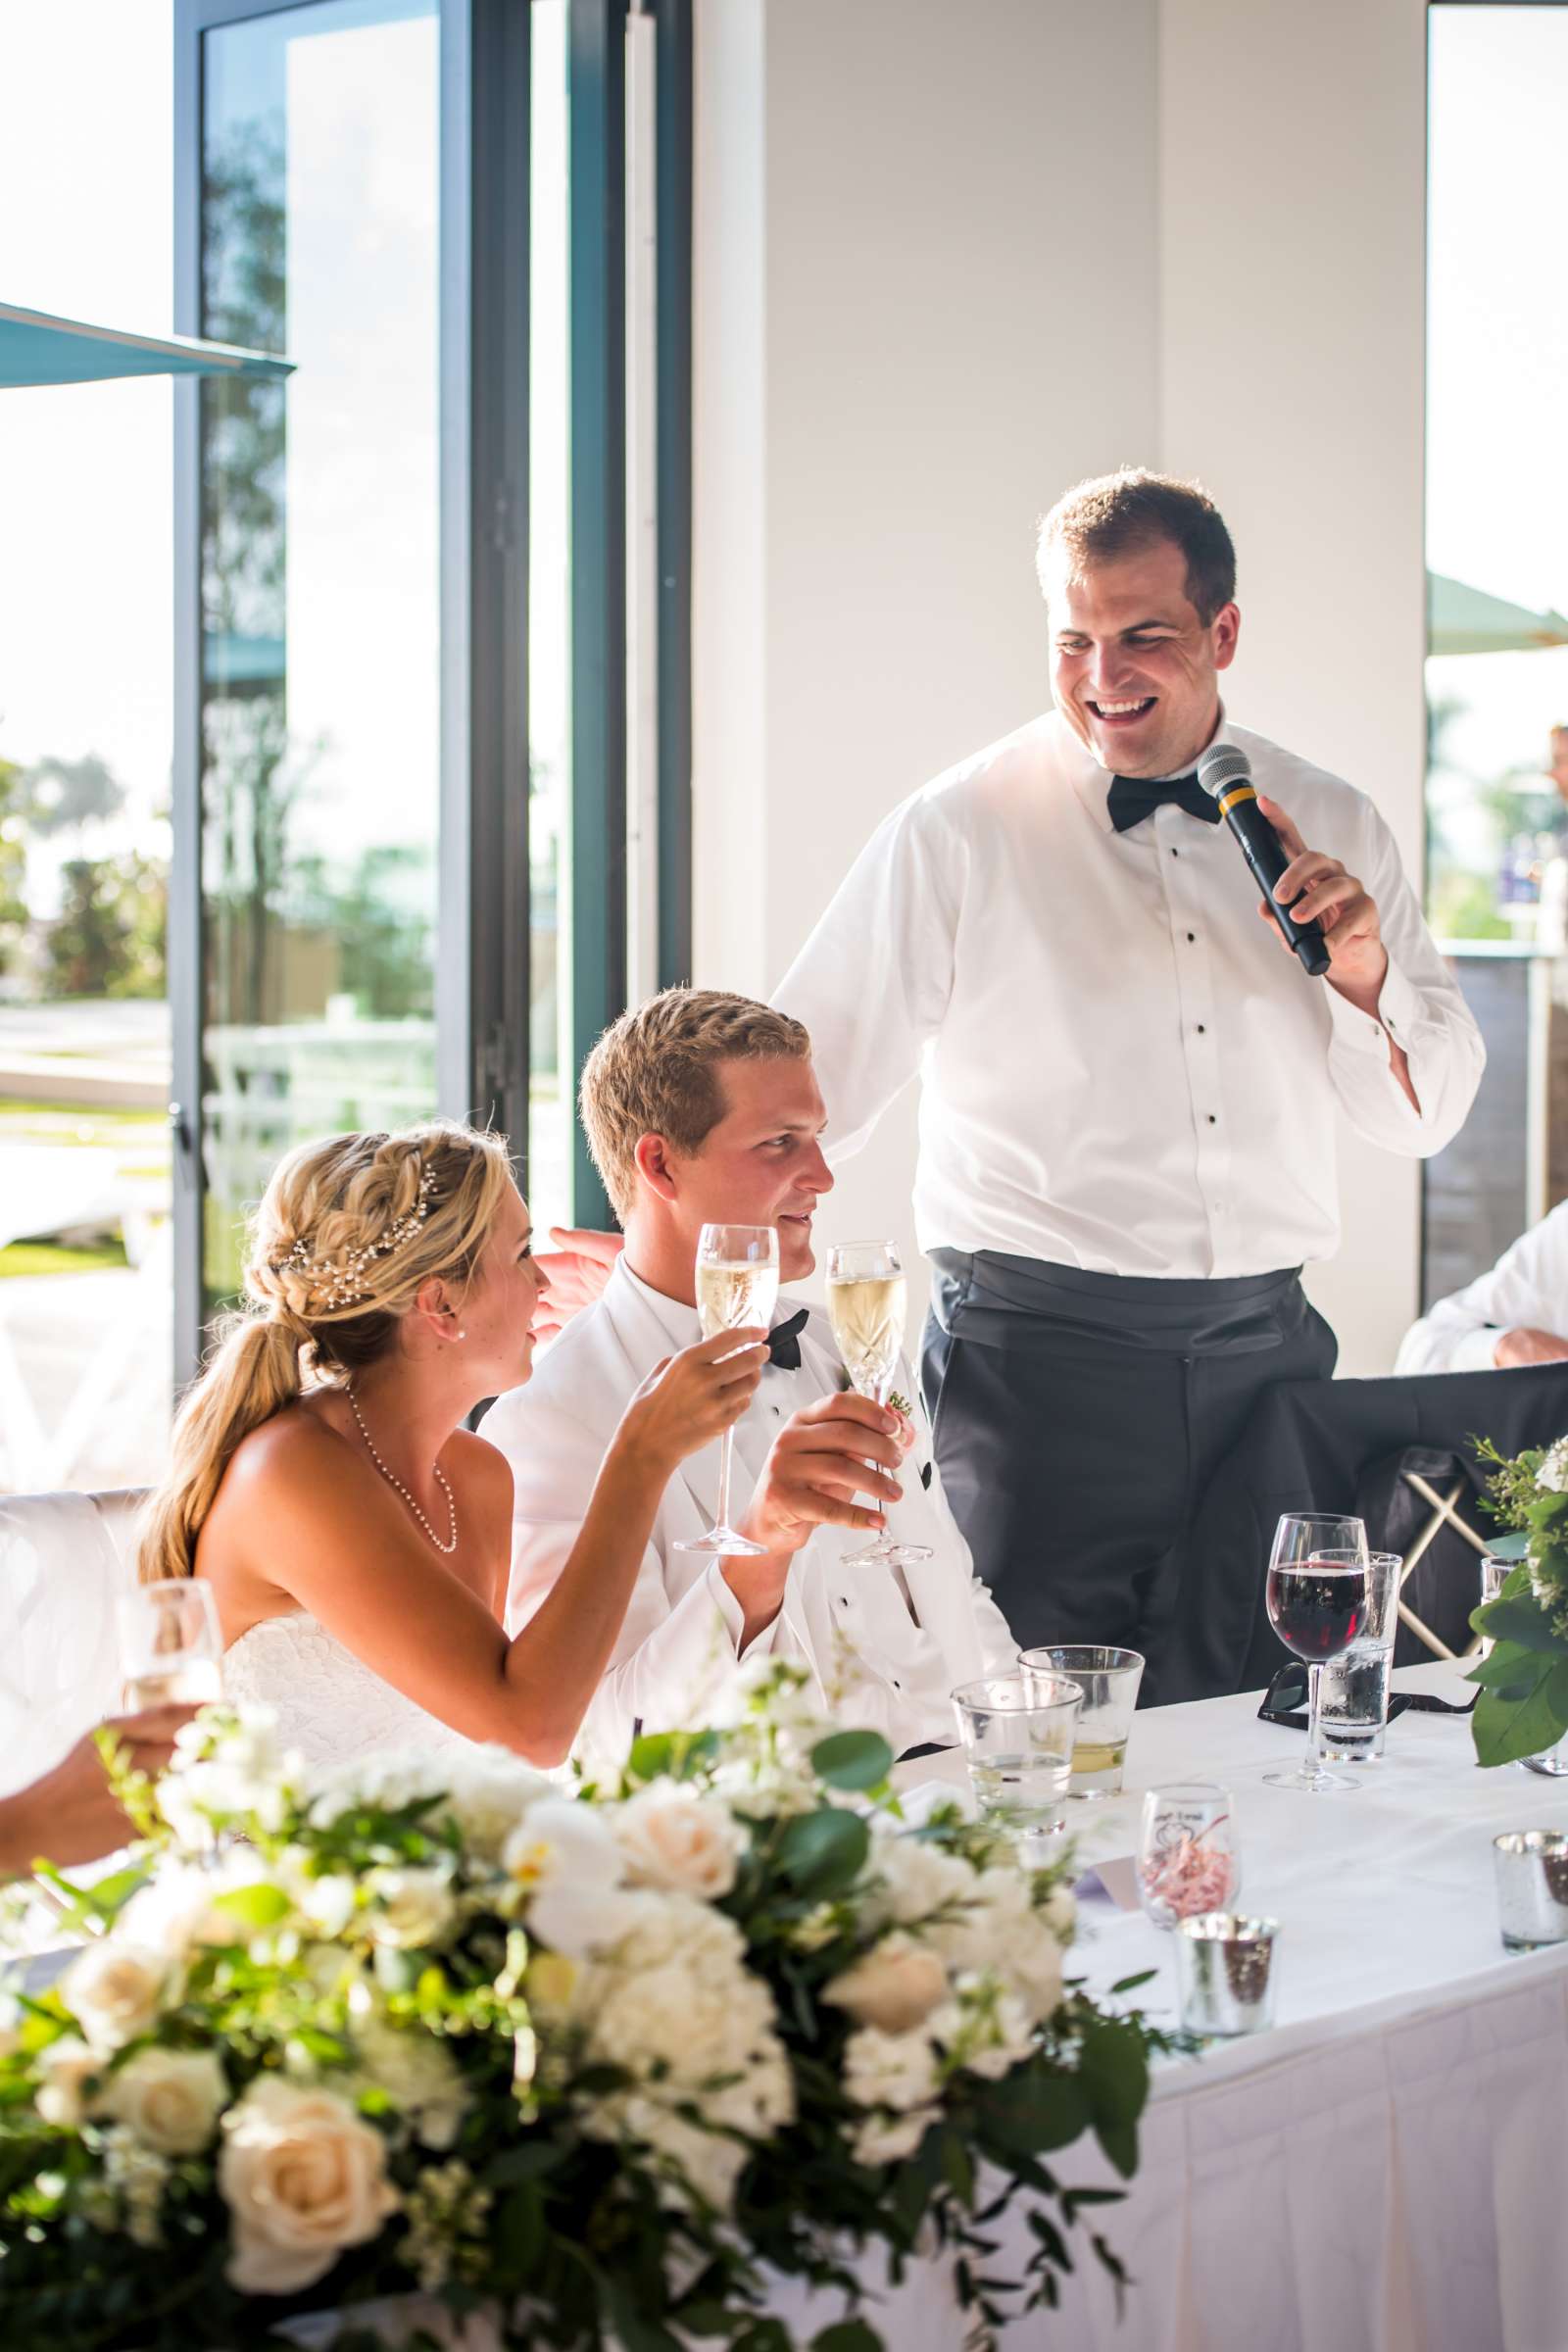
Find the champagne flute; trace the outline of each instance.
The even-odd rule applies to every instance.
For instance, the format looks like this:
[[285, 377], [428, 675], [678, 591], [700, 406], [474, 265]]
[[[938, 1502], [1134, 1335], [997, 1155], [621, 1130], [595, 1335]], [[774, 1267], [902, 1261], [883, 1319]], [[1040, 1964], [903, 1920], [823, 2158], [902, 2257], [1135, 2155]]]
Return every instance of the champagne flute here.
[[205, 1581], [190, 1577], [142, 1584], [119, 1594], [116, 1602], [124, 1706], [129, 1713], [169, 1703], [199, 1705], [215, 1702], [222, 1696], [222, 1640], [212, 1588]]
[[[696, 1298], [703, 1338], [711, 1339], [726, 1331], [750, 1327], [769, 1328], [778, 1288], [778, 1242], [775, 1228], [706, 1223], [700, 1233], [696, 1262]], [[715, 1524], [705, 1537], [678, 1542], [673, 1548], [715, 1556], [760, 1556], [765, 1549], [729, 1526], [733, 1427], [725, 1429], [721, 1443]]]
[[[885, 1407], [903, 1344], [906, 1311], [906, 1285], [896, 1245], [891, 1240], [838, 1245], [829, 1250], [827, 1273], [827, 1305], [832, 1330], [854, 1390]], [[892, 1541], [886, 1530], [858, 1551], [842, 1555], [842, 1563], [900, 1567], [932, 1558], [931, 1546]]]
[[1356, 1517], [1287, 1513], [1278, 1523], [1268, 1570], [1266, 1603], [1270, 1624], [1285, 1645], [1309, 1664], [1309, 1715], [1306, 1752], [1300, 1768], [1264, 1774], [1266, 1784], [1315, 1793], [1355, 1790], [1361, 1783], [1321, 1766], [1320, 1688], [1322, 1664], [1346, 1653], [1365, 1626], [1371, 1604], [1371, 1566], [1364, 1522]]

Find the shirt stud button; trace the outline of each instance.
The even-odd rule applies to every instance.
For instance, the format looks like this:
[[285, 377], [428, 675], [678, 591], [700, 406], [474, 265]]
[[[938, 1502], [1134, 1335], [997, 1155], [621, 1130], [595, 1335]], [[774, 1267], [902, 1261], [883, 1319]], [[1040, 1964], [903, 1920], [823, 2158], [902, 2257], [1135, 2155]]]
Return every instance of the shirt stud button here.
[[1195, 942], [1197, 936], [1194, 931], [1189, 930], [1186, 935], [1188, 942], [1191, 943]]
[[1216, 1114], [1207, 1114], [1207, 1123], [1212, 1124], [1217, 1123], [1216, 1118]]
[[1201, 1035], [1207, 1034], [1205, 1024], [1200, 1022], [1197, 1025], [1197, 1034]]

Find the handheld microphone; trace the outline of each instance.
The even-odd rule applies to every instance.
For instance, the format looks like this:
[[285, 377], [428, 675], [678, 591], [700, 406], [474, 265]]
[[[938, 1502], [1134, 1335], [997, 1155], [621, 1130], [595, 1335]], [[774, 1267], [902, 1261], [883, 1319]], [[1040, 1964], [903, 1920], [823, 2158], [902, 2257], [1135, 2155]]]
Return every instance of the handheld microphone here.
[[1260, 808], [1246, 754], [1231, 744], [1215, 743], [1199, 759], [1198, 782], [1215, 800], [1248, 863], [1284, 937], [1308, 974], [1320, 977], [1329, 970], [1330, 958], [1320, 922], [1298, 922], [1274, 898], [1275, 887], [1291, 860], [1281, 841]]

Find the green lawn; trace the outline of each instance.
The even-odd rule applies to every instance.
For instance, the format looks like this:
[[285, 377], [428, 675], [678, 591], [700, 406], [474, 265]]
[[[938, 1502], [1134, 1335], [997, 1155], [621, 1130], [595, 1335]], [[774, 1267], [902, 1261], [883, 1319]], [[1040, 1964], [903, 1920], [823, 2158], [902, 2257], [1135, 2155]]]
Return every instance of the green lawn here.
[[0, 1249], [0, 1280], [13, 1277], [63, 1274], [123, 1267], [128, 1263], [122, 1242], [115, 1240], [88, 1247], [70, 1247], [40, 1242], [18, 1242]]

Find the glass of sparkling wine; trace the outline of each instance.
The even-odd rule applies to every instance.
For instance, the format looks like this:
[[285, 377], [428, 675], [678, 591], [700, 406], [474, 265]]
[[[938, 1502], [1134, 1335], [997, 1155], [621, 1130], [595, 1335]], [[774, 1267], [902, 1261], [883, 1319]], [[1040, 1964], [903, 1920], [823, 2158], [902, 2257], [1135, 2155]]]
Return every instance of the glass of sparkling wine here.
[[143, 1584], [120, 1594], [116, 1602], [124, 1707], [131, 1713], [168, 1703], [197, 1705], [215, 1702], [222, 1696], [221, 1635], [212, 1588], [204, 1581], [192, 1577]]
[[[775, 1228], [707, 1223], [700, 1233], [696, 1262], [696, 1298], [703, 1338], [712, 1339], [729, 1330], [770, 1326], [778, 1288], [778, 1242]], [[739, 1534], [730, 1526], [730, 1488], [733, 1431], [726, 1429], [721, 1440], [715, 1524], [706, 1536], [678, 1543], [674, 1548], [710, 1555], [760, 1555], [764, 1547]]]
[[1283, 1516], [1278, 1523], [1267, 1576], [1266, 1604], [1270, 1624], [1285, 1645], [1309, 1665], [1307, 1752], [1299, 1769], [1264, 1774], [1266, 1784], [1315, 1793], [1354, 1790], [1361, 1784], [1322, 1766], [1322, 1667], [1345, 1654], [1366, 1630], [1371, 1612], [1371, 1569], [1364, 1523], [1357, 1518], [1306, 1514]]
[[1076, 1725], [1082, 1701], [1081, 1688], [1070, 1679], [1038, 1674], [986, 1677], [956, 1687], [952, 1696], [974, 1797], [982, 1819], [1025, 1838], [1058, 1829], [1063, 1821]]
[[[854, 1390], [880, 1405], [887, 1405], [904, 1340], [906, 1311], [906, 1286], [897, 1247], [889, 1240], [839, 1245], [829, 1250], [827, 1273], [827, 1304], [832, 1331]], [[931, 1546], [895, 1541], [885, 1531], [860, 1550], [842, 1555], [843, 1563], [905, 1566], [932, 1558]]]

